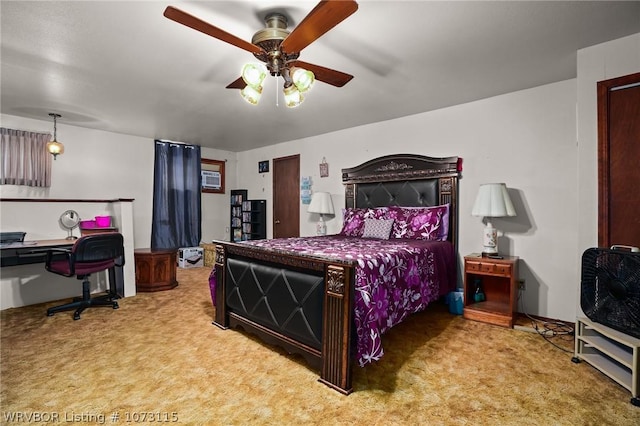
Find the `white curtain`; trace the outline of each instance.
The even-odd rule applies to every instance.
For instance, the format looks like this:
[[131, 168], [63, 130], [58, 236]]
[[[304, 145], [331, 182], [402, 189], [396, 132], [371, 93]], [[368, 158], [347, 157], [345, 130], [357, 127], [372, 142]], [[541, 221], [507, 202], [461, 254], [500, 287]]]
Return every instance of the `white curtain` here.
[[29, 186], [36, 187], [51, 187], [52, 155], [47, 152], [46, 145], [51, 139], [51, 135], [47, 133], [38, 133], [4, 128], [0, 128], [0, 184]]

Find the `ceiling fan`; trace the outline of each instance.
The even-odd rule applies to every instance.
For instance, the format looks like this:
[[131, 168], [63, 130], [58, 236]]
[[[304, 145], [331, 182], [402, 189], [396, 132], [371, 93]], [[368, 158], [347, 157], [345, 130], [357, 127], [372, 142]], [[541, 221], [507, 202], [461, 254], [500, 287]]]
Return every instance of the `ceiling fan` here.
[[285, 14], [276, 12], [267, 14], [265, 18], [265, 27], [255, 33], [250, 43], [198, 18], [172, 6], [168, 6], [163, 13], [165, 17], [179, 23], [252, 53], [262, 64], [248, 64], [243, 68], [242, 76], [225, 87], [232, 89], [241, 89], [241, 95], [250, 103], [257, 104], [262, 91], [262, 83], [268, 71], [273, 76], [283, 76], [284, 82], [285, 104], [290, 107], [298, 106], [303, 100], [302, 93], [308, 90], [316, 79], [325, 83], [341, 88], [354, 77], [342, 72], [298, 60], [302, 50], [352, 14], [358, 9], [358, 4], [352, 0], [324, 0], [319, 2], [293, 30], [289, 31], [287, 27], [288, 23]]

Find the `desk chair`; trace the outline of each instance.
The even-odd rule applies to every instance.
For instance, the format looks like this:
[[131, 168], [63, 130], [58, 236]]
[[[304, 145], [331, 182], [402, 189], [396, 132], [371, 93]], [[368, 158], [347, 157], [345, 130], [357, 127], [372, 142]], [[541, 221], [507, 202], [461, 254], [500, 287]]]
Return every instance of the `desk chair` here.
[[[47, 315], [51, 316], [57, 312], [75, 309], [74, 320], [79, 320], [81, 312], [91, 306], [110, 306], [114, 309], [119, 309], [118, 303], [114, 300], [119, 296], [111, 291], [104, 295], [91, 298], [89, 277], [93, 273], [124, 265], [124, 257], [123, 236], [119, 233], [105, 233], [101, 234], [93, 234], [81, 237], [76, 241], [71, 249], [51, 249], [47, 251], [45, 268], [50, 272], [68, 277], [76, 275], [78, 280], [83, 280], [82, 297], [74, 298], [73, 302], [47, 309]], [[60, 258], [59, 254], [65, 254], [64, 258]]]

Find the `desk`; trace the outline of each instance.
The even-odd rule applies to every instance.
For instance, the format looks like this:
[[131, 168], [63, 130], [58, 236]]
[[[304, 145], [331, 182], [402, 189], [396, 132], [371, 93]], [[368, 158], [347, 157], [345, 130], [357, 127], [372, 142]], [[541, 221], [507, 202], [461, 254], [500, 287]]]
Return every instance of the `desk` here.
[[61, 249], [71, 248], [76, 240], [56, 239], [54, 240], [41, 240], [10, 243], [1, 245], [0, 264], [2, 267], [38, 263], [44, 263], [46, 258], [46, 251], [53, 248], [63, 248]]
[[[45, 263], [46, 259], [46, 254], [49, 249], [70, 249], [74, 244], [76, 240], [58, 239], [53, 240], [43, 240], [25, 241], [21, 243], [10, 243], [0, 246], [0, 267], [32, 264], [39, 263]], [[121, 297], [124, 297], [124, 278], [122, 268], [117, 266], [110, 269], [108, 273], [109, 279], [109, 292], [114, 293]], [[64, 256], [54, 254], [54, 258]]]

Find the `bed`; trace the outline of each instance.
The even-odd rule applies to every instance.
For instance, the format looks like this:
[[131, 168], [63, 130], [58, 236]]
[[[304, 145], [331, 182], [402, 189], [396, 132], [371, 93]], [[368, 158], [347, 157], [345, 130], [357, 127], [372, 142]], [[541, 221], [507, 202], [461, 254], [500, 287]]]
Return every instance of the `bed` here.
[[363, 366], [380, 359], [384, 353], [381, 335], [413, 313], [421, 311], [456, 287], [458, 202], [457, 193], [460, 164], [458, 157], [437, 158], [407, 154], [399, 154], [380, 157], [341, 171], [345, 191], [345, 205], [342, 229], [338, 235], [249, 241], [238, 243], [215, 241], [215, 262], [209, 280], [215, 315], [214, 324], [223, 329], [239, 328], [256, 335], [266, 342], [282, 347], [289, 353], [301, 355], [312, 367], [320, 371], [319, 381], [347, 395], [352, 391], [352, 371], [355, 365]]

